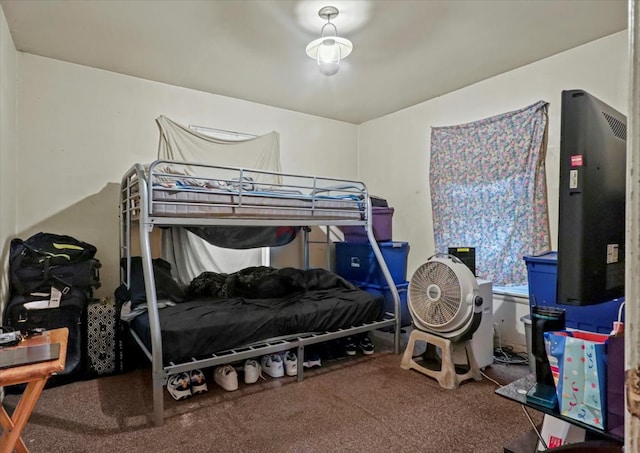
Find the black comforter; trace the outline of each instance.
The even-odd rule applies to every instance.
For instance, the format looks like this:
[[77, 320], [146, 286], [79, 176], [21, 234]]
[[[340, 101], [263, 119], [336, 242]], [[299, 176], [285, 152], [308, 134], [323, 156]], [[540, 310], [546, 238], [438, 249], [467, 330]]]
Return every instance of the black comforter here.
[[[160, 321], [163, 343], [163, 361], [178, 363], [194, 357], [199, 358], [218, 352], [271, 338], [300, 333], [331, 331], [381, 319], [383, 312], [383, 298], [358, 289], [336, 274], [320, 269], [304, 271], [290, 268], [277, 270], [272, 268], [259, 267], [233, 274], [205, 273], [193, 280], [188, 292], [192, 300], [159, 310]], [[131, 326], [150, 349], [149, 321], [146, 313], [132, 320]]]

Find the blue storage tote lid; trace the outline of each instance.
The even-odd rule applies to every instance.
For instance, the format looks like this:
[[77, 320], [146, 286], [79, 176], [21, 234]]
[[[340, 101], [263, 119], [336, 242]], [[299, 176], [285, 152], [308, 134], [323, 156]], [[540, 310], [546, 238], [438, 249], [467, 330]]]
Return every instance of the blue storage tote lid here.
[[541, 255], [533, 256], [524, 256], [523, 258], [526, 263], [533, 263], [548, 264], [557, 263], [557, 251], [550, 251]]

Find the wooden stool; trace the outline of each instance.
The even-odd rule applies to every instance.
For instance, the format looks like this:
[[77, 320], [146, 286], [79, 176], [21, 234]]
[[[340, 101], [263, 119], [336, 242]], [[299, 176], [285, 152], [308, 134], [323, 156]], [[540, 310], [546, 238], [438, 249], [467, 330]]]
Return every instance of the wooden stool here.
[[60, 350], [58, 359], [37, 363], [12, 367], [0, 370], [0, 386], [5, 386], [26, 383], [26, 388], [13, 413], [10, 418], [4, 408], [0, 404], [0, 425], [4, 429], [0, 438], [0, 453], [11, 453], [15, 450], [19, 453], [29, 452], [20, 436], [39, 398], [48, 378], [54, 373], [64, 370], [66, 359], [68, 328], [62, 328], [45, 332], [43, 335], [30, 338], [21, 342], [16, 348], [49, 343], [60, 343]]
[[[401, 361], [401, 368], [408, 370], [413, 369], [430, 377], [435, 378], [442, 387], [448, 389], [453, 389], [457, 388], [461, 382], [468, 379], [481, 380], [481, 375], [471, 345], [470, 341], [465, 341], [464, 346], [468, 363], [469, 369], [466, 373], [460, 374], [456, 373], [455, 364], [453, 358], [453, 350], [454, 344], [448, 339], [440, 337], [414, 328], [410, 336], [408, 344]], [[413, 358], [413, 354], [416, 341], [423, 341], [427, 343], [427, 346], [432, 345], [441, 349], [441, 365], [440, 370], [433, 370], [418, 364]]]

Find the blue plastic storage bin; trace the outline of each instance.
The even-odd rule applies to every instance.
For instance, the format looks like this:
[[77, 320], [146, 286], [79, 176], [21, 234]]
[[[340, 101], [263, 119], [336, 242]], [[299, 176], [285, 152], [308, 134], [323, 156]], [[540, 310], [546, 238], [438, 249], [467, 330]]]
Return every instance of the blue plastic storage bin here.
[[620, 298], [600, 304], [585, 306], [576, 306], [557, 304], [556, 294], [557, 276], [557, 252], [549, 252], [543, 255], [523, 257], [527, 266], [529, 289], [529, 296], [530, 306], [536, 305], [551, 306], [565, 310], [565, 319], [566, 327], [600, 333], [610, 333], [613, 327], [613, 322], [617, 320], [619, 308], [624, 298]]
[[[388, 284], [385, 279], [372, 248], [371, 244], [367, 243], [337, 242], [335, 246], [336, 262], [336, 273], [348, 280], [365, 284], [387, 286]], [[407, 263], [409, 248], [408, 242], [388, 241], [390, 242], [379, 242], [378, 244], [393, 281], [396, 285], [406, 282]]]
[[[376, 295], [381, 295], [385, 298], [384, 311], [394, 313], [394, 300], [389, 286], [373, 285], [360, 282], [351, 282], [361, 289]], [[396, 285], [400, 300], [401, 325], [402, 327], [411, 325], [411, 318], [407, 304], [407, 300], [409, 281], [404, 282]]]

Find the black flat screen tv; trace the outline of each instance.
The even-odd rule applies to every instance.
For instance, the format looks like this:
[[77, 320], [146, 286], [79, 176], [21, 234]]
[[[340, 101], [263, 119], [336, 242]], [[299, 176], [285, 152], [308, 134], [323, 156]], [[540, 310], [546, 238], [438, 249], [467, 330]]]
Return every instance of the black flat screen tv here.
[[557, 287], [557, 304], [578, 306], [602, 303], [624, 296], [626, 165], [626, 117], [605, 103], [583, 90], [562, 91], [561, 121], [559, 219]]

